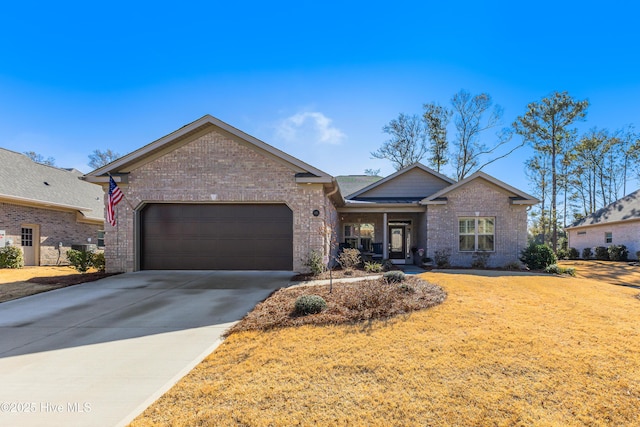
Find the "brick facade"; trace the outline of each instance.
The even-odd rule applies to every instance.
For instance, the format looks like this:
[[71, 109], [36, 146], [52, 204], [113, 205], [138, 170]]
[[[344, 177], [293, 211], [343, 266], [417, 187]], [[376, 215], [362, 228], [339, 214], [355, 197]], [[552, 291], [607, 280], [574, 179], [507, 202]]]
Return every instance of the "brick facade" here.
[[519, 263], [519, 253], [527, 246], [527, 206], [511, 204], [508, 193], [496, 186], [482, 179], [476, 179], [447, 193], [447, 203], [442, 205], [435, 204], [427, 206], [427, 257], [434, 258], [435, 250], [447, 250], [451, 253], [450, 262], [452, 266], [470, 266], [473, 259], [473, 253], [459, 251], [459, 227], [458, 218], [463, 217], [495, 217], [495, 251], [490, 253], [488, 263], [489, 267], [502, 267], [512, 262]]
[[[77, 221], [76, 212], [48, 209], [5, 203], [0, 203], [0, 229], [5, 230], [6, 235], [5, 240], [13, 240], [13, 246], [21, 247], [21, 230], [23, 226], [36, 226], [39, 230], [39, 265], [67, 265], [66, 251], [73, 245], [89, 243], [87, 239], [91, 238], [91, 243], [97, 244], [98, 232], [104, 226]], [[63, 247], [58, 247], [61, 242]]]
[[[608, 247], [611, 245], [625, 245], [629, 252], [629, 259], [637, 259], [636, 252], [640, 250], [640, 220], [630, 221], [597, 225], [586, 227], [568, 228], [569, 242], [569, 247], [576, 248], [581, 256], [584, 248], [591, 248], [593, 253], [596, 254], [594, 248], [598, 246]], [[611, 232], [612, 240], [609, 244], [605, 239], [605, 233]]]
[[[284, 203], [293, 211], [293, 270], [304, 270], [303, 261], [311, 250], [327, 251], [327, 238], [325, 216], [335, 215], [335, 209], [327, 197], [322, 184], [299, 184], [295, 182], [295, 171], [284, 161], [252, 147], [248, 143], [216, 129], [149, 162], [133, 168], [128, 175], [128, 184], [120, 186], [128, 201], [121, 202], [116, 208], [117, 226], [106, 225], [106, 262], [108, 271], [133, 271], [137, 269], [136, 250], [136, 214], [146, 203], [165, 202], [215, 203]], [[316, 208], [321, 214], [315, 218], [312, 213]], [[132, 203], [135, 211], [127, 204]]]

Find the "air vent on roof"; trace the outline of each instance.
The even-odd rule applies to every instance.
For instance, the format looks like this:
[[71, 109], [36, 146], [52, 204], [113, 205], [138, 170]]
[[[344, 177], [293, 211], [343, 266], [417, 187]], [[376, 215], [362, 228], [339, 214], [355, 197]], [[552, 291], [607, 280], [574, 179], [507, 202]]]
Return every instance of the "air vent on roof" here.
[[47, 186], [51, 185], [49, 183], [45, 181], [44, 184]]

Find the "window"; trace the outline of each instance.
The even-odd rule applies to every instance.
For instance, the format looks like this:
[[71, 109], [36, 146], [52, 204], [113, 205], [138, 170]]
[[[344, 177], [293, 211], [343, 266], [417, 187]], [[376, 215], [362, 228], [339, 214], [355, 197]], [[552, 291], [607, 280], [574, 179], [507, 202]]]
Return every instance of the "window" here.
[[358, 224], [344, 224], [344, 233], [345, 243], [351, 247], [359, 249], [367, 252], [371, 252], [374, 238], [374, 224], [370, 223], [362, 223]]
[[491, 217], [470, 217], [466, 218], [459, 218], [459, 251], [463, 252], [484, 251], [494, 251], [495, 218]]
[[612, 236], [612, 232], [605, 232], [605, 243], [612, 243], [613, 239]]
[[21, 231], [21, 246], [25, 247], [29, 247], [33, 246], [33, 229], [31, 228], [22, 228]]
[[98, 233], [97, 242], [97, 246], [99, 247], [103, 247], [105, 246], [104, 241], [105, 230], [99, 230]]

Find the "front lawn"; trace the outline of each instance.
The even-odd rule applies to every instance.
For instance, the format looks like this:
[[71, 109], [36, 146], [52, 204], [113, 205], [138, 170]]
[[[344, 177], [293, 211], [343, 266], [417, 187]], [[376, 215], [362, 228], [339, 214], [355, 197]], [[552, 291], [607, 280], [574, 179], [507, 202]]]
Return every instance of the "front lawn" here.
[[497, 278], [464, 274], [425, 273], [421, 277], [442, 287], [449, 295], [441, 305], [395, 318], [352, 325], [308, 326], [233, 333], [219, 348], [134, 421], [132, 425], [211, 426], [373, 425], [396, 426], [453, 425], [640, 425], [640, 302], [638, 289], [599, 283], [590, 279], [534, 275], [513, 275], [496, 272]]

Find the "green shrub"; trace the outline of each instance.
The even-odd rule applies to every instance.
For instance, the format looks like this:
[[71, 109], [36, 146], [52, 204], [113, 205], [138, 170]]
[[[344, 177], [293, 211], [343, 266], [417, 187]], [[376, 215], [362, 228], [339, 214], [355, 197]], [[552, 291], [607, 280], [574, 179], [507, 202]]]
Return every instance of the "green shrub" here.
[[11, 246], [7, 246], [0, 249], [0, 268], [14, 268], [12, 269], [22, 268], [24, 265], [24, 261], [22, 251], [19, 247]]
[[68, 259], [71, 266], [81, 273], [85, 273], [87, 270], [93, 266], [94, 254], [92, 251], [82, 251], [71, 249], [66, 252], [66, 254]]
[[568, 255], [568, 250], [564, 249], [565, 248], [561, 248], [557, 250], [556, 255], [557, 259], [561, 260], [565, 260], [569, 258]]
[[594, 248], [595, 256], [596, 260], [609, 260], [609, 253], [606, 247], [600, 246]]
[[611, 245], [607, 248], [609, 259], [613, 261], [627, 261], [629, 252], [625, 245]]
[[568, 259], [573, 260], [575, 260], [579, 258], [579, 253], [577, 249], [572, 247], [570, 248], [569, 249], [567, 255]]
[[404, 272], [396, 270], [392, 271], [389, 271], [385, 273], [384, 272], [383, 279], [388, 283], [400, 283], [404, 281], [406, 277], [404, 273]]
[[373, 273], [378, 273], [383, 271], [383, 266], [381, 263], [375, 262], [365, 262], [364, 267], [365, 271]]
[[530, 269], [535, 270], [540, 270], [545, 268], [548, 266], [557, 262], [557, 258], [549, 246], [541, 244], [537, 245], [535, 244], [531, 244], [521, 252], [520, 260]]
[[471, 267], [474, 268], [484, 269], [487, 268], [488, 264], [488, 260], [490, 256], [490, 252], [474, 252], [472, 256], [472, 260]]
[[437, 267], [440, 268], [445, 268], [450, 267], [450, 250], [446, 249], [442, 249], [444, 250], [436, 250], [434, 253], [434, 259]]
[[310, 269], [311, 273], [315, 276], [319, 275], [325, 271], [325, 266], [323, 262], [323, 256], [320, 252], [313, 250], [309, 254], [303, 262], [304, 265]]
[[571, 276], [575, 276], [575, 268], [566, 268], [559, 266], [556, 264], [552, 264], [548, 266], [543, 270], [547, 273], [560, 275], [563, 274], [567, 274]]
[[362, 262], [359, 250], [354, 248], [346, 248], [338, 255], [338, 262], [344, 270], [350, 270], [355, 268], [359, 266]]
[[317, 295], [302, 295], [296, 299], [294, 306], [295, 313], [299, 315], [315, 314], [320, 312], [325, 309], [327, 305], [325, 300], [321, 297]]
[[96, 252], [98, 253], [94, 253], [92, 265], [100, 272], [105, 272], [106, 268], [105, 257], [104, 252]]
[[584, 248], [582, 252], [582, 259], [586, 260], [591, 259], [593, 255], [592, 250], [591, 248], [587, 247], [588, 248]]
[[386, 271], [390, 271], [393, 267], [394, 266], [390, 259], [386, 259], [382, 261], [383, 270]]

